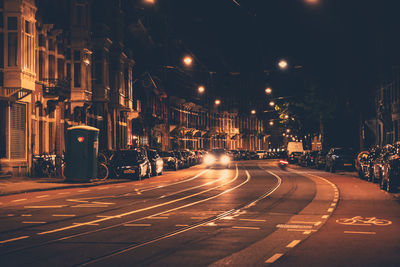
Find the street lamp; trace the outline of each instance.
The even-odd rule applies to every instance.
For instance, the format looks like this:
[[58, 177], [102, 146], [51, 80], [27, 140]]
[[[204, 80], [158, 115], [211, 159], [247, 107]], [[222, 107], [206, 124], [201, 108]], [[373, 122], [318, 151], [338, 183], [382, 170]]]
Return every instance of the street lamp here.
[[288, 63], [285, 59], [281, 59], [280, 61], [279, 59], [278, 66], [281, 70], [283, 70], [287, 69], [288, 65]]
[[199, 86], [198, 88], [198, 92], [201, 94], [203, 94], [205, 91], [205, 87], [203, 86]]
[[289, 115], [286, 114], [284, 117], [285, 119], [289, 119]]
[[273, 90], [269, 87], [268, 86], [265, 90], [265, 92], [267, 95], [271, 95], [272, 91]]
[[269, 106], [274, 107], [275, 106], [275, 102], [274, 101], [270, 101], [269, 104]]
[[286, 132], [289, 133], [290, 133], [290, 129], [287, 129]]
[[218, 99], [216, 99], [214, 103], [216, 104], [214, 105], [218, 105], [217, 106], [221, 104], [221, 101]]
[[191, 66], [193, 62], [193, 61], [192, 57], [188, 56], [185, 56], [183, 60], [183, 63], [187, 66]]
[[251, 114], [254, 115], [256, 114], [256, 110], [252, 109], [254, 110], [251, 110]]
[[142, 0], [147, 4], [155, 4], [155, 0]]
[[274, 124], [273, 120], [272, 122], [271, 120], [269, 123], [270, 126], [273, 126]]

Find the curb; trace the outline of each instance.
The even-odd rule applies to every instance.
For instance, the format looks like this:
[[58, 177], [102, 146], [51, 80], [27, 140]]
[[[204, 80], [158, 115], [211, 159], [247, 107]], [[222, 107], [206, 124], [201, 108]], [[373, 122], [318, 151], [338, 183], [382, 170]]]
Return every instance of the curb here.
[[0, 193], [0, 196], [5, 196], [17, 194], [35, 192], [46, 191], [62, 189], [77, 188], [82, 187], [80, 188], [92, 187], [100, 185], [109, 184], [121, 183], [125, 183], [134, 181], [135, 180], [131, 180], [127, 179], [128, 180], [118, 180], [112, 181], [114, 180], [104, 181], [100, 181], [89, 183], [82, 184], [68, 185], [51, 187], [43, 188], [26, 189], [25, 191], [24, 189], [17, 191], [13, 191], [4, 193]]

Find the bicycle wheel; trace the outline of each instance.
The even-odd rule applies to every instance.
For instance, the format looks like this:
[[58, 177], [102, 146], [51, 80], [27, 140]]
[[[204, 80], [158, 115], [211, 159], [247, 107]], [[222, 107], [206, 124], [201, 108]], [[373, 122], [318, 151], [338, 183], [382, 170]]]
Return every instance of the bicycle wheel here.
[[98, 165], [97, 172], [97, 178], [101, 180], [104, 180], [108, 178], [109, 174], [109, 170], [107, 166], [103, 163], [99, 163]]
[[98, 155], [98, 162], [105, 164], [109, 163], [108, 162], [108, 160], [105, 154], [100, 152]]

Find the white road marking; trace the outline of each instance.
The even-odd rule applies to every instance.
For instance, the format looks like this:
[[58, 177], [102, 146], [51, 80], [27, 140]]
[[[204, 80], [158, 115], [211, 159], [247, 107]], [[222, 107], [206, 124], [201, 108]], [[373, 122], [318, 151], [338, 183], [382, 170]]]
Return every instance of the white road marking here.
[[25, 201], [28, 199], [19, 199], [11, 201], [12, 202], [18, 202]]
[[150, 224], [124, 224], [124, 226], [128, 226], [141, 227], [148, 227], [152, 225]]
[[22, 236], [20, 237], [14, 238], [6, 240], [0, 241], [0, 244], [2, 244], [10, 242], [19, 240], [27, 238], [29, 238], [29, 236]]
[[332, 207], [336, 206], [336, 203], [332, 203], [331, 206], [334, 206]]
[[320, 218], [325, 219], [326, 219], [330, 216], [328, 215], [324, 215]]
[[8, 217], [10, 217], [14, 216], [14, 214], [7, 214]]
[[333, 212], [333, 208], [330, 208], [326, 211], [329, 212]]
[[104, 187], [100, 188], [97, 188], [97, 190], [103, 190], [111, 188], [109, 187]]
[[294, 240], [285, 247], [290, 248], [292, 248], [299, 244], [301, 241], [302, 240]]
[[295, 223], [300, 224], [311, 224], [315, 225], [317, 223], [322, 223], [319, 221], [314, 222], [302, 221], [291, 221], [288, 223], [293, 223], [297, 224]]
[[303, 234], [307, 235], [313, 233], [310, 231], [304, 231]]
[[287, 231], [291, 231], [304, 232], [315, 232], [318, 230], [306, 229], [308, 230], [302, 229], [289, 229], [291, 228], [287, 229]]
[[314, 226], [317, 226], [321, 224], [323, 222], [319, 221], [315, 223]]
[[185, 224], [178, 224], [174, 226], [179, 227], [186, 227], [190, 225]]
[[266, 220], [256, 219], [238, 219], [244, 221], [259, 222], [266, 222]]
[[87, 204], [81, 204], [73, 206], [70, 207], [88, 208], [95, 208], [108, 207], [108, 205], [94, 204], [89, 203]]
[[169, 219], [169, 217], [164, 217], [159, 216], [155, 217], [148, 217], [145, 219]]
[[127, 187], [124, 185], [117, 185], [119, 186], [114, 186], [117, 188]]
[[116, 204], [114, 203], [100, 202], [93, 202], [91, 203], [97, 204], [110, 205]]
[[82, 190], [77, 191], [79, 192], [86, 192], [91, 191], [89, 189], [86, 189]]
[[283, 224], [279, 224], [275, 227], [280, 228], [284, 228], [288, 229], [286, 228], [299, 229], [309, 229], [313, 227], [310, 225], [297, 225]]
[[35, 198], [40, 198], [49, 197], [49, 195], [40, 195], [42, 196], [38, 196]]
[[20, 216], [25, 217], [29, 217], [33, 215], [29, 214], [23, 214]]
[[98, 218], [111, 218], [109, 219], [116, 218], [122, 218], [118, 216], [112, 216], [100, 215], [95, 216]]
[[57, 193], [60, 195], [70, 194], [70, 192], [59, 192], [61, 193]]
[[75, 225], [81, 226], [86, 225], [93, 226], [97, 226], [100, 224], [96, 223], [72, 223]]
[[22, 223], [29, 224], [43, 224], [47, 222], [37, 221], [22, 221]]
[[234, 226], [231, 228], [238, 229], [245, 229], [258, 230], [261, 228], [257, 227], [244, 227], [238, 226]]
[[264, 262], [267, 263], [272, 263], [279, 259], [282, 255], [283, 257], [283, 254], [279, 253], [277, 253], [275, 254]]
[[61, 208], [67, 206], [65, 205], [54, 205], [52, 206], [24, 206], [24, 208], [29, 209], [33, 209], [48, 208]]
[[375, 232], [364, 232], [350, 231], [344, 231], [344, 233], [349, 234], [360, 234], [373, 235], [377, 233]]
[[207, 217], [190, 217], [190, 219], [198, 219], [202, 220], [203, 219], [207, 219]]
[[54, 214], [51, 216], [58, 217], [73, 217], [77, 215], [73, 214]]
[[86, 200], [74, 199], [66, 199], [66, 201], [74, 202], [83, 203], [87, 203], [90, 202]]

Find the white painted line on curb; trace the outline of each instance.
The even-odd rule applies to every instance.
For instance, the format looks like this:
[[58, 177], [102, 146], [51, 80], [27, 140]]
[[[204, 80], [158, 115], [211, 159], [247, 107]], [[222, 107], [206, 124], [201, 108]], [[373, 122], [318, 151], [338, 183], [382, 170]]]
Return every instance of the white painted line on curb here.
[[185, 224], [178, 224], [174, 226], [179, 227], [186, 227], [190, 225]]
[[328, 215], [324, 215], [320, 218], [325, 219], [326, 219], [330, 216]]
[[299, 244], [301, 241], [302, 240], [294, 240], [285, 247], [290, 248], [292, 248]]
[[329, 212], [333, 212], [333, 208], [330, 208], [326, 211]]
[[19, 240], [27, 238], [29, 238], [29, 236], [22, 236], [20, 237], [14, 238], [6, 240], [0, 241], [0, 244], [2, 244], [10, 242]]
[[256, 219], [238, 219], [242, 221], [259, 222], [266, 222], [266, 220]]
[[272, 263], [279, 259], [282, 255], [283, 257], [283, 254], [279, 253], [277, 253], [275, 254], [264, 262], [267, 263]]
[[37, 221], [22, 221], [22, 223], [27, 224], [43, 224], [47, 222]]
[[54, 214], [51, 216], [58, 217], [73, 217], [77, 215], [73, 214]]
[[31, 217], [33, 215], [29, 214], [23, 214], [20, 216], [25, 217]]
[[70, 194], [70, 192], [59, 192], [61, 193], [57, 193], [60, 195]]

